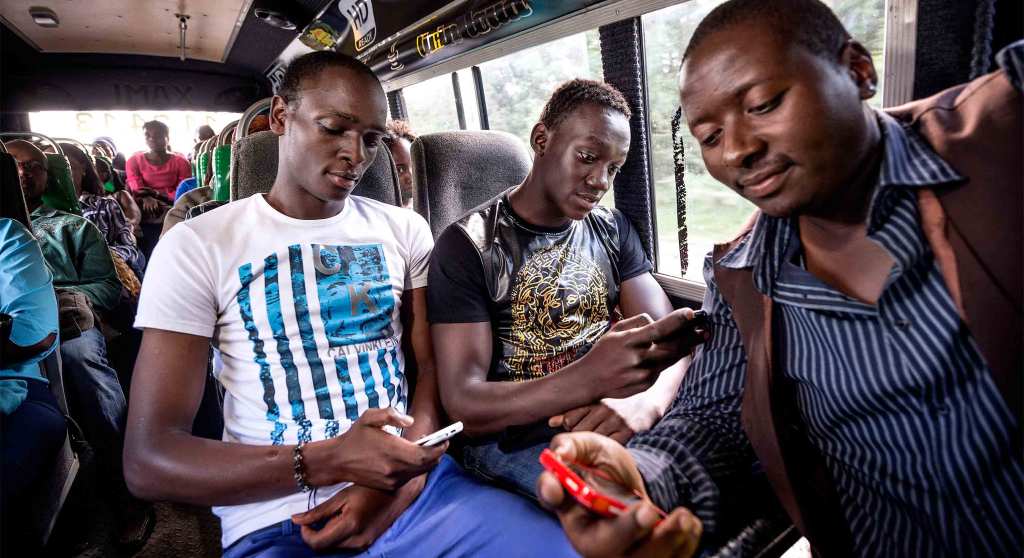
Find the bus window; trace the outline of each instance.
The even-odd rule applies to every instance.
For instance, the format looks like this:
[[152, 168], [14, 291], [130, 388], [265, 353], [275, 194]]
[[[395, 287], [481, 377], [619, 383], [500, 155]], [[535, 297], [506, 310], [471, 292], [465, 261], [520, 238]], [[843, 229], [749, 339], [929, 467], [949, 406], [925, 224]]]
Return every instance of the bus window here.
[[[706, 172], [697, 141], [691, 136], [684, 120], [680, 126], [680, 138], [684, 146], [686, 199], [687, 259], [684, 275], [681, 268], [678, 218], [671, 132], [671, 121], [679, 104], [677, 78], [682, 51], [699, 22], [723, 0], [696, 0], [642, 15], [646, 58], [647, 85], [651, 115], [650, 119], [657, 230], [658, 253], [657, 272], [703, 283], [703, 259], [715, 243], [731, 239], [755, 207], [718, 182]], [[880, 108], [882, 100], [884, 50], [885, 0], [825, 0], [847, 27], [851, 34], [871, 52], [880, 79], [878, 92], [870, 103]]]
[[[408, 114], [408, 121], [417, 135], [452, 130], [459, 130], [460, 128], [451, 74], [446, 73], [425, 81], [403, 88], [402, 93]], [[471, 89], [471, 84], [461, 84], [463, 99], [467, 94], [467, 85]]]
[[507, 131], [519, 136], [528, 144], [530, 131], [538, 120], [543, 106], [557, 86], [564, 81], [575, 78], [603, 79], [598, 31], [594, 29], [530, 48], [480, 65], [489, 121], [491, 129]]

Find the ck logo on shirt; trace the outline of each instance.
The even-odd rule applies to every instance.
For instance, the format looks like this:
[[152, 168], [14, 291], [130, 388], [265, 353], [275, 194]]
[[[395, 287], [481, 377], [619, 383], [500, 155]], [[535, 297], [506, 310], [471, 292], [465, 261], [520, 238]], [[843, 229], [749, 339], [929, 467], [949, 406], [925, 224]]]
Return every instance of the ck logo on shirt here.
[[[327, 245], [311, 244], [305, 251], [301, 245], [289, 245], [286, 274], [276, 252], [263, 259], [261, 273], [258, 264], [248, 263], [237, 269], [241, 286], [237, 297], [242, 320], [253, 346], [253, 358], [259, 366], [268, 420], [272, 423], [271, 442], [280, 445], [289, 424], [282, 422], [281, 407], [291, 408], [290, 416], [299, 428], [297, 436], [300, 441], [310, 441], [312, 424], [307, 415], [307, 405], [315, 405], [320, 419], [325, 420], [325, 437], [337, 435], [341, 416], [353, 422], [366, 409], [390, 406], [404, 408], [403, 365], [391, 321], [396, 305], [382, 244]], [[268, 352], [275, 349], [283, 374], [287, 401], [279, 401], [280, 374], [274, 374]], [[312, 375], [313, 394], [303, 392], [300, 371]], [[263, 300], [254, 300], [262, 281]], [[300, 340], [302, 352], [293, 351], [296, 339]], [[340, 387], [341, 402], [332, 399], [338, 392], [335, 383]], [[312, 286], [307, 284], [307, 275], [313, 276]]]

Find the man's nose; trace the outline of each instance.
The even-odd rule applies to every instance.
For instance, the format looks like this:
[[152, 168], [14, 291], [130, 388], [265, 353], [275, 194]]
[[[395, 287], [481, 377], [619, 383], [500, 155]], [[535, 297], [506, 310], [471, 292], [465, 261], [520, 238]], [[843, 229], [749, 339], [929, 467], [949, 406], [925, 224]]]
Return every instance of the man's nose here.
[[764, 150], [765, 144], [753, 131], [740, 120], [732, 123], [723, 130], [723, 162], [728, 166], [734, 168], [748, 168], [752, 162], [755, 155]]
[[598, 189], [604, 192], [608, 190], [610, 186], [610, 175], [606, 168], [602, 166], [592, 171], [587, 177], [586, 181], [587, 185], [593, 188]]
[[368, 154], [362, 138], [357, 137], [351, 138], [344, 138], [342, 147], [339, 151], [340, 158], [349, 162], [352, 167], [357, 168], [361, 167], [367, 161]]

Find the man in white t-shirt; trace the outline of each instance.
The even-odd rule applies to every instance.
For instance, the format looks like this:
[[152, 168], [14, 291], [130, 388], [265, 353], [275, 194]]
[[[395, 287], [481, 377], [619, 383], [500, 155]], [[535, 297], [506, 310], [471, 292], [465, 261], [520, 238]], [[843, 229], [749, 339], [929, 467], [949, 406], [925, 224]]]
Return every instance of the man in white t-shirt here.
[[[444, 452], [448, 444], [426, 449], [410, 441], [443, 427], [426, 315], [427, 266], [433, 240], [426, 222], [415, 213], [349, 194], [375, 156], [385, 131], [387, 105], [380, 83], [368, 68], [352, 58], [328, 51], [299, 56], [286, 72], [271, 107], [271, 128], [280, 136], [277, 175], [271, 193], [237, 201], [175, 227], [161, 241], [151, 259], [135, 325], [146, 330], [133, 381], [125, 457], [126, 476], [131, 489], [140, 497], [212, 506], [221, 519], [225, 556], [312, 556], [317, 549], [334, 549], [344, 557], [361, 554], [434, 556], [475, 554], [491, 556], [574, 555], [556, 521], [518, 497], [473, 481]], [[223, 442], [193, 437], [189, 431], [202, 394], [209, 343], [220, 351], [224, 366], [217, 377], [225, 389]], [[407, 378], [415, 362], [416, 390], [410, 401]]]

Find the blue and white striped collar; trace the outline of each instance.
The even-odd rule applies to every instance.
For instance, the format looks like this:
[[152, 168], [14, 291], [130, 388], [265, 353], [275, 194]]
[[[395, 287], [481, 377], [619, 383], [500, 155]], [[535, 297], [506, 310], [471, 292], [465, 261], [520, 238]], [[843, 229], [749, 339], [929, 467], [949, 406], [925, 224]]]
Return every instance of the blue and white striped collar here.
[[[875, 231], [885, 223], [891, 213], [894, 201], [888, 194], [896, 188], [916, 188], [943, 186], [964, 180], [946, 162], [937, 155], [917, 133], [905, 127], [897, 120], [881, 111], [876, 111], [884, 145], [884, 149], [877, 186], [869, 211], [869, 233]], [[787, 251], [792, 225], [791, 218], [780, 218], [768, 217], [761, 214], [752, 229], [739, 244], [717, 261], [718, 265], [732, 269], [755, 268], [755, 283], [762, 292], [767, 292], [768, 283], [776, 276], [781, 259]], [[768, 253], [771, 264], [766, 267], [764, 257]]]

